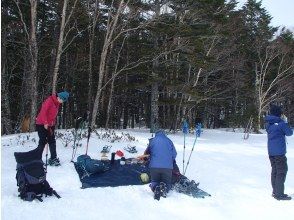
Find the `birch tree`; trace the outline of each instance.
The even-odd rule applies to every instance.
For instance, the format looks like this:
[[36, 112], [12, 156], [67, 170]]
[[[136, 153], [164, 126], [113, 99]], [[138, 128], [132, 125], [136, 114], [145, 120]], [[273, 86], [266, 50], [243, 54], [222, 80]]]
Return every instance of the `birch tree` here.
[[66, 40], [67, 36], [67, 35], [71, 30], [70, 28], [67, 33], [65, 33], [65, 29], [69, 22], [75, 8], [77, 1], [78, 0], [75, 0], [74, 4], [71, 9], [68, 16], [67, 15], [67, 9], [69, 2], [69, 0], [64, 0], [63, 5], [62, 13], [61, 18], [60, 28], [58, 44], [56, 55], [55, 63], [53, 71], [52, 91], [52, 93], [56, 93], [56, 89], [58, 77], [58, 73], [59, 69], [61, 56], [64, 51], [64, 44]]
[[[289, 49], [284, 46], [277, 43], [278, 42], [273, 42], [272, 45], [267, 46], [263, 52], [261, 49], [258, 52], [258, 56], [259, 60], [256, 62], [255, 71], [255, 80], [256, 102], [258, 117], [257, 128], [259, 131], [260, 127], [262, 113], [265, 112], [270, 103], [279, 101], [282, 97], [283, 93], [287, 92], [288, 87], [283, 84], [292, 83], [294, 82], [288, 80], [294, 73], [294, 59], [289, 56]], [[275, 66], [279, 66], [276, 69]]]
[[88, 110], [90, 110], [92, 106], [92, 99], [93, 81], [93, 54], [95, 50], [94, 45], [95, 35], [95, 31], [99, 15], [99, 2], [101, 1], [97, 0], [93, 1], [94, 0], [89, 0], [88, 3], [88, 7], [89, 27], [90, 25], [89, 34], [89, 52], [88, 57], [89, 55], [88, 70]]

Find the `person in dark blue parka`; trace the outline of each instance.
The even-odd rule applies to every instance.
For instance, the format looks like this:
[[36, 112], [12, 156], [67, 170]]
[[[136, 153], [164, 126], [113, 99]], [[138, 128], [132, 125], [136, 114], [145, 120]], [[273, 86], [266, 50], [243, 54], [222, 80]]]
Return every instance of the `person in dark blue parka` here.
[[286, 154], [286, 140], [285, 136], [290, 136], [294, 133], [288, 125], [286, 117], [283, 115], [281, 119], [282, 112], [281, 108], [273, 104], [270, 108], [270, 115], [265, 117], [266, 125], [266, 130], [268, 134], [268, 152], [271, 165], [272, 169], [271, 176], [271, 181], [273, 190], [272, 195], [275, 199], [280, 200], [291, 200], [291, 197], [284, 193], [284, 184], [286, 179], [286, 175], [288, 170]]
[[166, 197], [166, 193], [170, 190], [172, 177], [173, 163], [177, 155], [177, 153], [173, 143], [166, 135], [164, 131], [160, 130], [156, 132], [155, 137], [149, 140], [149, 144], [147, 148], [143, 154], [150, 154], [150, 160], [149, 164], [151, 179], [151, 183], [150, 187], [155, 194], [155, 199], [160, 199], [156, 197], [159, 189], [162, 197]]

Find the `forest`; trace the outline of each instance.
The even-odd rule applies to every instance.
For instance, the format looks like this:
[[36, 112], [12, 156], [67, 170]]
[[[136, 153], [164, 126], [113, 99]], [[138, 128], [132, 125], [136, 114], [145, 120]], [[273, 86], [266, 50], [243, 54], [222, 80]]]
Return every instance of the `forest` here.
[[262, 1], [248, 0], [241, 8], [237, 6], [237, 1], [213, 0], [1, 0], [1, 134], [35, 131], [35, 120], [42, 103], [49, 95], [62, 91], [70, 92], [69, 101], [62, 105], [57, 121], [58, 128], [73, 128], [77, 117], [87, 114], [89, 123], [92, 128], [102, 128], [121, 129], [139, 127], [146, 127], [153, 131], [159, 128], [175, 131], [181, 128], [184, 118], [193, 126], [200, 121], [205, 128], [244, 128], [252, 120], [252, 130], [258, 133], [264, 126], [263, 117], [267, 114], [270, 104], [280, 104], [290, 123], [294, 124], [294, 73], [294, 37], [293, 32], [284, 27], [275, 27], [271, 25], [272, 17], [262, 5]]

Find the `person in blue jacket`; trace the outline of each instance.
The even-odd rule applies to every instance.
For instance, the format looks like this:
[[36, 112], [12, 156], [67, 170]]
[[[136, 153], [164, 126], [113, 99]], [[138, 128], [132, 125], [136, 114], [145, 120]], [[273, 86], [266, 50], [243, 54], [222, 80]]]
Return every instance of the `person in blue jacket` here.
[[155, 137], [149, 140], [149, 144], [147, 148], [143, 154], [150, 154], [149, 170], [150, 168], [151, 182], [150, 186], [154, 194], [154, 198], [159, 200], [160, 196], [165, 197], [168, 192], [171, 188], [172, 173], [173, 167], [173, 162], [177, 155], [177, 153], [173, 143], [166, 135], [164, 131], [160, 130], [156, 132]]
[[265, 117], [266, 125], [266, 129], [268, 136], [268, 152], [271, 165], [272, 169], [271, 176], [271, 182], [273, 190], [272, 195], [275, 199], [280, 200], [291, 200], [291, 197], [284, 193], [284, 184], [286, 179], [286, 175], [288, 170], [286, 154], [286, 140], [285, 136], [290, 136], [294, 133], [288, 125], [287, 118], [283, 115], [281, 118], [282, 112], [280, 107], [273, 104], [270, 108], [270, 114]]

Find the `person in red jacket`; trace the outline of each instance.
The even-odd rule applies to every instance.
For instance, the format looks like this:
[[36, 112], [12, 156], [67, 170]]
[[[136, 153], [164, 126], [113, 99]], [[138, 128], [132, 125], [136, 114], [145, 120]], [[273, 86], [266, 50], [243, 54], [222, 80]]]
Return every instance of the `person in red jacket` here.
[[59, 166], [60, 164], [59, 158], [57, 158], [56, 147], [56, 143], [54, 131], [55, 129], [55, 123], [59, 108], [61, 104], [67, 101], [69, 97], [69, 93], [65, 91], [49, 96], [42, 104], [41, 109], [36, 119], [36, 129], [38, 133], [39, 139], [39, 143], [38, 147], [41, 153], [44, 149], [47, 143], [49, 144], [50, 152], [51, 157], [49, 158], [48, 163], [49, 165], [54, 166]]

